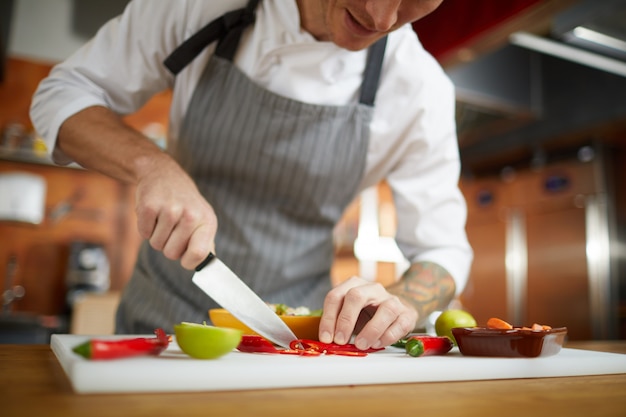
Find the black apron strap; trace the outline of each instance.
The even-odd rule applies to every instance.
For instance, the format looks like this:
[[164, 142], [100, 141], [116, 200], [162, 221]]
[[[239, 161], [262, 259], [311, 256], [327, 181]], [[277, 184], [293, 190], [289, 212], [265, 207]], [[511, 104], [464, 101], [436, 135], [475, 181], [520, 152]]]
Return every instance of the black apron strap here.
[[184, 68], [204, 50], [208, 45], [217, 40], [220, 41], [216, 50], [216, 54], [232, 61], [232, 59], [239, 43], [239, 39], [244, 29], [254, 22], [256, 9], [260, 0], [250, 0], [246, 7], [236, 10], [227, 13], [207, 25], [184, 42], [165, 59], [164, 64], [174, 75], [178, 74]]
[[383, 63], [387, 40], [387, 35], [379, 40], [369, 48], [363, 82], [362, 81], [359, 103], [373, 107], [378, 87]]
[[[164, 64], [175, 76], [203, 51], [212, 42], [219, 40], [215, 54], [228, 60], [232, 61], [239, 44], [240, 38], [245, 28], [254, 23], [256, 9], [260, 0], [250, 0], [246, 7], [225, 14], [221, 17], [213, 21], [189, 38], [167, 57]], [[359, 103], [373, 107], [380, 78], [387, 40], [386, 35], [369, 48], [363, 82], [362, 81]]]

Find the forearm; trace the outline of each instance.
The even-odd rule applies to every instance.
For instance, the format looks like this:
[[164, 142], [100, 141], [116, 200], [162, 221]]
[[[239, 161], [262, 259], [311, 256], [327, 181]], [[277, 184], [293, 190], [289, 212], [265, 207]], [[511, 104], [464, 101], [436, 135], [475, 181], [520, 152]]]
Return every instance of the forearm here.
[[438, 310], [443, 310], [451, 302], [454, 297], [456, 289], [455, 281], [452, 277], [445, 269], [438, 265], [430, 262], [420, 262], [411, 265], [409, 269], [405, 272], [400, 280], [387, 288], [389, 292], [399, 297], [406, 303], [414, 308], [418, 313], [418, 321], [417, 326], [421, 327], [431, 313]]
[[171, 158], [155, 144], [139, 132], [124, 123], [120, 117], [107, 108], [94, 106], [87, 108], [69, 118], [62, 124], [58, 134], [57, 147], [65, 154], [85, 168], [96, 171], [125, 182], [136, 185], [141, 177], [153, 171], [162, 169], [164, 164], [172, 164]]
[[196, 267], [214, 247], [214, 237], [217, 230], [217, 220], [212, 207], [199, 192], [191, 177], [165, 152], [140, 133], [129, 127], [114, 113], [103, 107], [90, 107], [67, 119], [59, 130], [57, 145], [61, 151], [85, 167], [129, 183], [136, 185], [136, 210], [139, 234], [148, 240], [153, 248], [162, 252], [169, 259], [180, 259], [183, 267], [190, 270]]

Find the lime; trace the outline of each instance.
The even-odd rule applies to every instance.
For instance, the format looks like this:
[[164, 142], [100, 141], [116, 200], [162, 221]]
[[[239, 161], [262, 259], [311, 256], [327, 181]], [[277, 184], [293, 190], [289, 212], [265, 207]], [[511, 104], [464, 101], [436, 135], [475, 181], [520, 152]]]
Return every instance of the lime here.
[[228, 328], [221, 328], [203, 324], [183, 322], [174, 326], [176, 341], [183, 352], [194, 358], [201, 359], [214, 359], [224, 355], [230, 352], [237, 347], [241, 340], [243, 333], [241, 330]]
[[442, 312], [435, 321], [435, 331], [438, 336], [448, 336], [456, 346], [456, 341], [452, 333], [452, 328], [461, 327], [473, 327], [477, 326], [477, 322], [471, 314], [463, 310], [450, 309]]

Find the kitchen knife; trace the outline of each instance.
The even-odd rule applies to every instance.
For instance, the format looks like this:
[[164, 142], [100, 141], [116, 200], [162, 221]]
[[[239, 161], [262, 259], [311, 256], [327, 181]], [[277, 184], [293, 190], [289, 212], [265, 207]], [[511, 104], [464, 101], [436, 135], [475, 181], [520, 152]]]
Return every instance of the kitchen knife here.
[[289, 348], [289, 343], [297, 338], [291, 330], [267, 304], [255, 293], [230, 269], [211, 252], [206, 259], [197, 267], [192, 279], [194, 283], [222, 307], [227, 310], [242, 322], [263, 337], [280, 346]]

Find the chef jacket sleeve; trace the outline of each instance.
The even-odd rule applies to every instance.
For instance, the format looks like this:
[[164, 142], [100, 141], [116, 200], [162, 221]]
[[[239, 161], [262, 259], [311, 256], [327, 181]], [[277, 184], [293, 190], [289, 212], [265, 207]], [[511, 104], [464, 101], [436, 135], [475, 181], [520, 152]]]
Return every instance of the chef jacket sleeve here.
[[95, 106], [104, 106], [123, 116], [132, 113], [140, 108], [155, 94], [173, 86], [173, 77], [162, 64], [165, 58], [185, 37], [189, 28], [185, 27], [185, 16], [189, 13], [187, 1], [179, 0], [175, 2], [144, 0], [134, 0], [129, 3], [123, 14], [107, 22], [93, 38], [66, 60], [54, 67], [48, 77], [41, 82], [33, 98], [30, 114], [36, 130], [45, 141], [49, 151], [53, 151], [53, 159], [60, 164], [72, 162], [55, 147], [59, 127], [67, 118], [88, 107]]
[[455, 103], [454, 87], [447, 77], [440, 77], [439, 81], [425, 84], [423, 93], [431, 104], [422, 106], [412, 119], [408, 136], [397, 151], [401, 154], [401, 158], [387, 176], [387, 182], [392, 190], [397, 213], [397, 224], [396, 241], [404, 256], [411, 262], [429, 261], [438, 264], [447, 270], [456, 281], [457, 296], [462, 292], [467, 282], [473, 254], [467, 239], [465, 228], [467, 213], [467, 205], [458, 186], [460, 171], [460, 159], [457, 141], [454, 109]]

